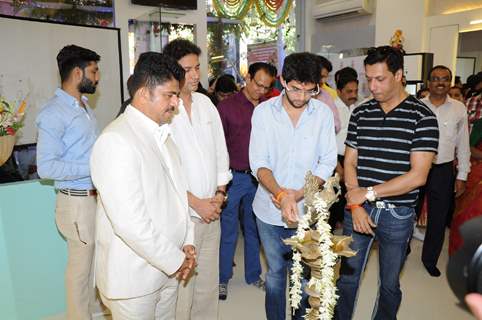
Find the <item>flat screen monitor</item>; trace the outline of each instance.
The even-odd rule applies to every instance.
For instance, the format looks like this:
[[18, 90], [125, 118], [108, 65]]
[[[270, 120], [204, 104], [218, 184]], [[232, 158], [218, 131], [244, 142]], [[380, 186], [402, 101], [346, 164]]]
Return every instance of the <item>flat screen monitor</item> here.
[[196, 10], [197, 8], [197, 0], [131, 0], [132, 4], [159, 7], [159, 6], [164, 7], [170, 8], [181, 9]]

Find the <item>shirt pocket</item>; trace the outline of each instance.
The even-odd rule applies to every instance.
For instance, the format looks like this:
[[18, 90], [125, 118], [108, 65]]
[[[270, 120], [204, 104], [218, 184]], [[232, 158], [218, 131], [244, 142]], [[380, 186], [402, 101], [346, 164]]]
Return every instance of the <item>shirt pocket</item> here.
[[455, 142], [457, 135], [457, 123], [455, 119], [450, 119], [446, 118], [441, 120], [439, 123], [440, 138], [446, 141], [451, 141], [449, 142], [455, 143]]

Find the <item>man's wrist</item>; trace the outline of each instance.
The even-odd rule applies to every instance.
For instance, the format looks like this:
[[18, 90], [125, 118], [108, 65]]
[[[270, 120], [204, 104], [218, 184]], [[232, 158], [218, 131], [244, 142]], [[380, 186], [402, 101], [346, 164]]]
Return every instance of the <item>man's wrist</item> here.
[[374, 188], [371, 186], [369, 187], [367, 187], [366, 190], [365, 198], [370, 202], [374, 202], [378, 199], [378, 195]]
[[225, 191], [221, 189], [217, 189], [215, 193], [215, 197], [217, 197], [217, 196], [222, 198], [223, 203], [227, 201], [228, 200], [228, 196], [226, 192]]

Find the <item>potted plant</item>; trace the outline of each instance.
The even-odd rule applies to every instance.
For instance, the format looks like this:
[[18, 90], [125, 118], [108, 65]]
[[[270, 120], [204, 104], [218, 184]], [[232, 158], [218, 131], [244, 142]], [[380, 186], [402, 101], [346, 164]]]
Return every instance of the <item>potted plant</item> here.
[[6, 99], [0, 96], [0, 166], [4, 164], [9, 158], [13, 150], [15, 143], [16, 135], [19, 129], [23, 126], [23, 122], [22, 122], [26, 105], [26, 98], [21, 102], [17, 110], [15, 110], [14, 105], [6, 100]]

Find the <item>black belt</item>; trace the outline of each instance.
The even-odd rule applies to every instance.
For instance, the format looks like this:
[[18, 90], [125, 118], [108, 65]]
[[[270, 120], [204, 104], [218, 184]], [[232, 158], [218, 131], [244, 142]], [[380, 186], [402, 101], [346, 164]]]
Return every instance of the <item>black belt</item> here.
[[59, 192], [66, 195], [73, 196], [78, 196], [82, 197], [91, 196], [97, 196], [97, 192], [95, 189], [91, 190], [86, 190], [68, 189], [58, 189]]
[[250, 174], [252, 173], [251, 169], [240, 170], [236, 169], [231, 169], [233, 172], [246, 174]]

